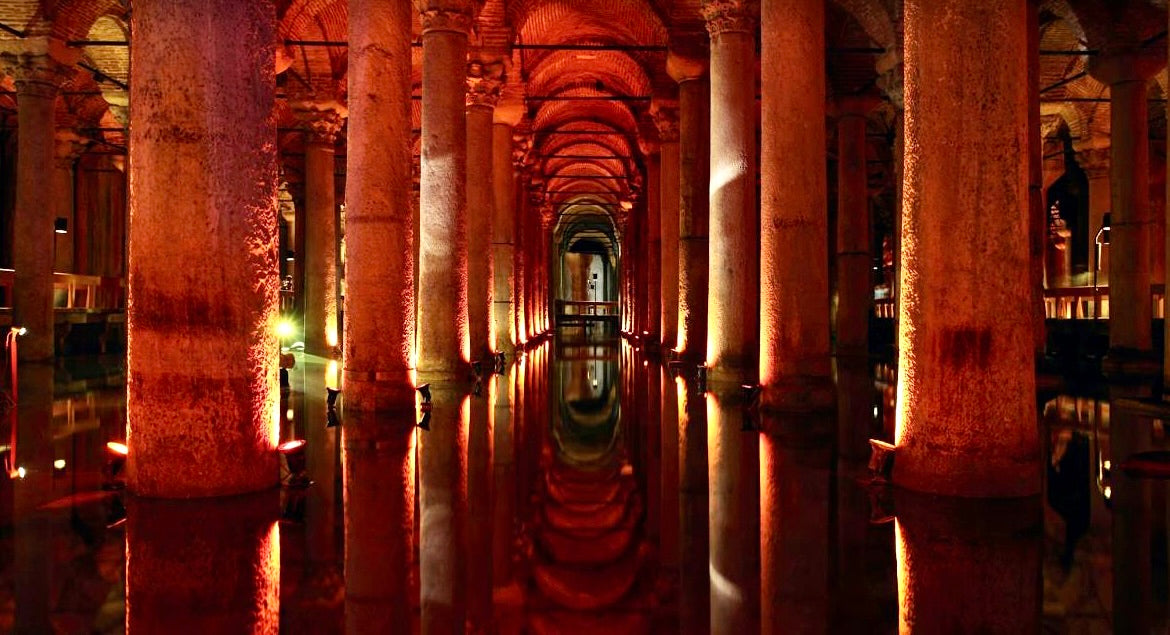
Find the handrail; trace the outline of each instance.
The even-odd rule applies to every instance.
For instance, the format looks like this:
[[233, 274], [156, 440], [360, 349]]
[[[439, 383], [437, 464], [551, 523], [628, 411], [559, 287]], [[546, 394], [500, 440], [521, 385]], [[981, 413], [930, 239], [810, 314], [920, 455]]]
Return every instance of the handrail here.
[[615, 316], [618, 314], [619, 306], [618, 302], [593, 301], [566, 300], [556, 299], [557, 314], [565, 316]]
[[[123, 277], [113, 277], [66, 273], [53, 273], [53, 305], [55, 309], [106, 311], [125, 310], [125, 281]], [[15, 281], [14, 271], [10, 269], [0, 269], [0, 308], [11, 308]]]
[[[1109, 286], [1082, 286], [1045, 289], [1044, 294], [1045, 317], [1049, 319], [1065, 319], [1080, 320], [1109, 319]], [[1151, 288], [1151, 301], [1152, 315], [1156, 320], [1165, 317], [1165, 284], [1153, 284]], [[875, 317], [891, 319], [896, 317], [896, 307], [893, 297], [874, 300], [873, 310]]]

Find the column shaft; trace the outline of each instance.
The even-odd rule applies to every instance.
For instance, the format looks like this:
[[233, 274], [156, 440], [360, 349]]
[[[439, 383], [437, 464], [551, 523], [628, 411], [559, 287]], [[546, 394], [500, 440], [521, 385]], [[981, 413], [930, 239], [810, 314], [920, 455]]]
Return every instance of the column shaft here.
[[756, 351], [759, 333], [759, 252], [757, 247], [755, 113], [755, 63], [754, 20], [733, 2], [721, 0], [703, 5], [709, 11], [708, 28], [711, 34], [710, 235], [710, 275], [707, 299], [707, 331], [706, 358], [710, 382], [738, 385], [756, 373]]
[[657, 151], [646, 157], [646, 231], [644, 267], [646, 280], [645, 293], [646, 300], [642, 313], [644, 317], [643, 338], [646, 342], [656, 344], [660, 341], [661, 333], [660, 317], [662, 300], [661, 262], [662, 258], [661, 207], [661, 183], [660, 158]]
[[[825, 122], [824, 3], [819, 0], [764, 0], [762, 4], [762, 101], [760, 259], [760, 340], [759, 373], [763, 391], [763, 408], [786, 410], [830, 407], [832, 400], [829, 363], [829, 310], [827, 194]], [[750, 242], [737, 248], [750, 253]]]
[[666, 349], [675, 349], [678, 343], [679, 268], [679, 198], [680, 174], [677, 120], [674, 120], [673, 137], [664, 135], [660, 123], [660, 134], [663, 138], [660, 151], [660, 230], [661, 246], [659, 279], [661, 287], [660, 327], [662, 347]]
[[704, 75], [682, 81], [679, 85], [680, 119], [679, 152], [680, 156], [678, 277], [679, 287], [677, 350], [681, 359], [694, 362], [703, 362], [707, 337], [707, 299], [709, 279], [709, 207], [708, 190], [710, 170], [710, 83]]
[[1146, 81], [1142, 78], [1114, 83], [1110, 86], [1111, 140], [1111, 174], [1112, 210], [1110, 235], [1109, 316], [1111, 349], [1150, 350], [1152, 307], [1150, 289], [1149, 251], [1150, 247], [1148, 110]]
[[414, 248], [412, 205], [410, 94], [411, 8], [404, 3], [383, 3], [372, 0], [352, 0], [349, 14], [348, 121], [346, 195], [346, 272], [344, 358], [344, 387], [346, 409], [414, 411], [412, 360], [415, 339]]
[[[994, 0], [976, 5], [959, 0], [909, 0], [906, 5], [906, 80], [906, 143], [900, 313], [895, 483], [908, 488], [961, 496], [1020, 496], [1040, 491], [1040, 459], [1035, 404], [1028, 235], [1026, 13], [1024, 2]], [[974, 140], [961, 132], [973, 126], [985, 132]], [[996, 215], [970, 213], [980, 209], [997, 209]], [[947, 388], [953, 384], [966, 386], [960, 393]]]
[[465, 77], [470, 13], [436, 9], [423, 12], [423, 78], [421, 172], [420, 185], [421, 207], [420, 306], [419, 316], [418, 367], [420, 379], [454, 381], [469, 358], [466, 166]]
[[838, 200], [837, 211], [836, 246], [837, 283], [836, 288], [836, 350], [838, 355], [854, 355], [863, 356], [868, 354], [868, 327], [873, 298], [871, 240], [866, 153], [866, 119], [863, 111], [843, 114], [837, 123], [838, 146], [837, 175]]
[[306, 147], [305, 164], [306, 231], [305, 236], [305, 283], [304, 327], [306, 351], [320, 355], [330, 355], [338, 343], [337, 230], [337, 213], [335, 194], [334, 140], [331, 135], [310, 140]]
[[492, 332], [494, 282], [493, 278], [492, 235], [494, 209], [493, 196], [493, 176], [492, 131], [493, 103], [471, 103], [471, 93], [466, 112], [467, 173], [466, 177], [467, 207], [467, 251], [468, 257], [467, 272], [468, 322], [471, 358], [486, 360], [494, 351]]
[[[131, 226], [128, 319], [128, 486], [138, 495], [153, 497], [189, 497], [232, 494], [269, 488], [277, 483], [278, 341], [275, 333], [278, 305], [275, 126], [275, 12], [271, 1], [239, 3], [232, 0], [150, 0], [136, 5], [131, 26], [137, 37], [131, 52], [131, 99], [136, 103], [130, 141]], [[231, 48], [177, 47], [174, 42], [230, 43]], [[199, 89], [207, 84], [217, 86], [214, 94]]]
[[510, 358], [517, 342], [515, 320], [514, 261], [515, 189], [515, 182], [512, 165], [512, 126], [496, 122], [492, 129], [492, 149], [494, 212], [492, 224], [494, 349], [503, 352]]

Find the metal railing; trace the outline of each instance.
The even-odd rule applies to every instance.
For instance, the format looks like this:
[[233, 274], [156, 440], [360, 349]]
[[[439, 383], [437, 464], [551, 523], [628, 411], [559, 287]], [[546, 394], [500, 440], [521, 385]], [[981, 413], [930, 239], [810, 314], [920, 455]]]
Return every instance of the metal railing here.
[[[1049, 289], [1044, 291], [1044, 303], [1046, 319], [1079, 320], [1109, 319], [1109, 287], [1101, 286], [1083, 286]], [[1156, 320], [1165, 317], [1165, 293], [1164, 284], [1151, 285], [1151, 301], [1152, 315]], [[896, 317], [896, 304], [893, 298], [884, 298], [874, 301], [873, 309], [875, 317], [892, 319]]]
[[[53, 290], [53, 308], [70, 310], [115, 311], [125, 309], [125, 278], [63, 273], [54, 273]], [[14, 271], [10, 269], [0, 269], [0, 308], [11, 308], [12, 304], [14, 284]]]

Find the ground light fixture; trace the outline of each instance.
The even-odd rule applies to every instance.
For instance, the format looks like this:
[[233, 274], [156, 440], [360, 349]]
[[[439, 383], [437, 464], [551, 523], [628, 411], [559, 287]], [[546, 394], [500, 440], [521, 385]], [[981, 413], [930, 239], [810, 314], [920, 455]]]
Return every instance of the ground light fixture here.
[[276, 449], [283, 459], [284, 467], [287, 472], [283, 482], [290, 487], [306, 487], [312, 483], [306, 472], [306, 460], [305, 451], [307, 442], [303, 439], [294, 439], [280, 444]]
[[327, 428], [335, 427], [340, 424], [340, 419], [336, 409], [336, 401], [341, 392], [340, 390], [326, 386], [327, 398]]
[[120, 475], [124, 466], [129, 452], [128, 447], [125, 443], [114, 441], [106, 443], [105, 481], [103, 483], [102, 488], [108, 490], [117, 490], [124, 489], [125, 483], [120, 479]]
[[430, 420], [433, 407], [432, 400], [432, 395], [430, 390], [429, 383], [425, 383], [416, 387], [421, 397], [420, 409], [422, 416], [416, 426], [425, 431], [430, 429]]

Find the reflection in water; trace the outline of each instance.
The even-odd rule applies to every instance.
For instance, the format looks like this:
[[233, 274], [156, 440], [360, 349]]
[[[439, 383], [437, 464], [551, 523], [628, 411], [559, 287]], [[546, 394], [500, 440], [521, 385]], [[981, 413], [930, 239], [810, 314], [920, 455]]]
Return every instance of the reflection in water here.
[[126, 587], [126, 630], [131, 633], [230, 632], [277, 633], [279, 624], [279, 584], [280, 569], [279, 528], [275, 521], [279, 498], [274, 490], [264, 493], [221, 500], [174, 501], [131, 498], [128, 505]]
[[[546, 342], [520, 356], [476, 397], [467, 385], [435, 390], [431, 430], [420, 432], [413, 417], [370, 416], [341, 409], [341, 426], [329, 427], [325, 387], [336, 379], [329, 360], [299, 354], [282, 408], [281, 440], [306, 439], [306, 486], [241, 498], [178, 502], [141, 500], [105, 489], [105, 442], [124, 440], [125, 406], [120, 369], [91, 364], [21, 368], [18, 415], [0, 429], [0, 445], [15, 474], [0, 480], [0, 581], [0, 631], [83, 633], [274, 630], [304, 632], [685, 633], [765, 630], [850, 633], [989, 631], [1073, 633], [1146, 632], [1166, 626], [1166, 488], [1115, 468], [1136, 451], [1165, 448], [1163, 424], [1128, 412], [1119, 400], [1143, 393], [1115, 387], [1109, 401], [1064, 395], [1045, 404], [1043, 424], [1049, 442], [1046, 495], [1009, 504], [928, 499], [871, 485], [866, 467], [869, 437], [891, 438], [893, 370], [863, 360], [837, 363], [837, 421], [783, 426], [765, 417], [762, 433], [743, 429], [743, 408], [699, 391], [690, 372], [674, 377], [663, 363], [623, 343], [579, 340]], [[871, 508], [871, 498], [892, 500], [892, 507]]]

